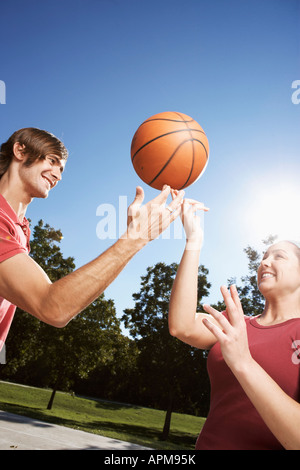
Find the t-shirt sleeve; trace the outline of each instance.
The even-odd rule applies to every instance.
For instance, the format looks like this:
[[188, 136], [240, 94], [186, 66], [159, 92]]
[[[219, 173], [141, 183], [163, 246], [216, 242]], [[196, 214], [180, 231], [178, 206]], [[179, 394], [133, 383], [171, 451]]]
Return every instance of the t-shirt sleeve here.
[[0, 262], [1, 262], [17, 254], [22, 253], [28, 253], [28, 251], [22, 243], [21, 239], [14, 226], [10, 221], [10, 220], [0, 213]]

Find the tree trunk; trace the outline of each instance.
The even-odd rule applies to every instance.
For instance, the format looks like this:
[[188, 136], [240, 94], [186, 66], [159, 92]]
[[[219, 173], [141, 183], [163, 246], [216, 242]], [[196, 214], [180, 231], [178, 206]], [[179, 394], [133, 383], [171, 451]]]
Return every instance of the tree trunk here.
[[51, 396], [49, 402], [47, 406], [47, 410], [51, 410], [52, 408], [53, 403], [57, 389], [56, 385], [51, 394]]
[[170, 390], [169, 396], [169, 400], [165, 418], [165, 421], [161, 438], [161, 440], [167, 440], [169, 435], [170, 428], [171, 418], [173, 407], [173, 390]]

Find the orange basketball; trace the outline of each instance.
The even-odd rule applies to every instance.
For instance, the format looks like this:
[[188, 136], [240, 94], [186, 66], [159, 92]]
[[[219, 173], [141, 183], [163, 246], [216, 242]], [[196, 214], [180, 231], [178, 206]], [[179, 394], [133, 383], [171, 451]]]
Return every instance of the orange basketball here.
[[209, 144], [205, 133], [201, 126], [192, 118], [183, 113], [175, 112], [163, 112], [150, 117], [144, 121], [137, 130], [132, 140], [131, 147], [131, 158], [133, 166], [137, 174], [144, 182], [152, 187], [160, 190], [165, 183], [174, 189], [182, 189], [188, 187], [198, 179], [204, 171], [208, 162], [209, 154]]

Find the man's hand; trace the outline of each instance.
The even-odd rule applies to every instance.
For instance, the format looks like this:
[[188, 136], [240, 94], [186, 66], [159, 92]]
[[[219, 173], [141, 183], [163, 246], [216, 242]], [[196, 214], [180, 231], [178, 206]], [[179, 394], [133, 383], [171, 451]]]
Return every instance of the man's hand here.
[[142, 188], [137, 187], [136, 196], [128, 211], [128, 227], [125, 235], [95, 259], [52, 284], [45, 272], [39, 267], [31, 257], [26, 254], [18, 254], [0, 263], [0, 296], [43, 321], [57, 327], [63, 327], [76, 315], [90, 304], [108, 287], [137, 252], [152, 239], [157, 237], [180, 213], [183, 194], [178, 195], [166, 208], [165, 204], [171, 188], [167, 187], [154, 199], [142, 206], [144, 195]]
[[136, 187], [136, 195], [133, 203], [129, 206], [128, 210], [127, 231], [122, 238], [127, 238], [136, 240], [143, 245], [156, 238], [177, 218], [181, 211], [181, 206], [184, 194], [183, 190], [179, 192], [169, 205], [166, 206], [166, 202], [171, 190], [169, 186], [164, 186], [160, 194], [155, 198], [144, 205], [142, 205], [144, 198], [144, 190], [140, 187]]

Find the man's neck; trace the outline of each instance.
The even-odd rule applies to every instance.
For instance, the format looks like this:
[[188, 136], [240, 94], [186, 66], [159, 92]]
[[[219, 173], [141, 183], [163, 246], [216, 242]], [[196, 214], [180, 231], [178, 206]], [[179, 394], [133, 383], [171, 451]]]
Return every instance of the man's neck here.
[[25, 216], [27, 208], [32, 199], [27, 196], [20, 188], [19, 192], [16, 188], [12, 188], [4, 174], [0, 181], [0, 193], [6, 200], [18, 216], [19, 220], [22, 221]]

